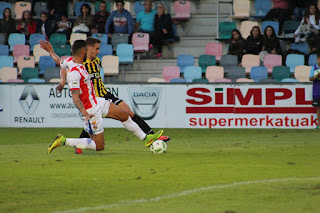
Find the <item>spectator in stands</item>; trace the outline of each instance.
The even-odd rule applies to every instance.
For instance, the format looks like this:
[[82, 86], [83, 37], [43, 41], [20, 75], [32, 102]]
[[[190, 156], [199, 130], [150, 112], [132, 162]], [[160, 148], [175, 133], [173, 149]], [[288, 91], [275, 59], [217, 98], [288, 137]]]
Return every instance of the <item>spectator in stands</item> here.
[[251, 31], [250, 34], [250, 35], [247, 39], [244, 46], [244, 54], [253, 54], [257, 55], [261, 52], [262, 48], [262, 38], [260, 29], [258, 26], [254, 26]]
[[154, 22], [155, 16], [157, 13], [157, 11], [151, 8], [153, 7], [152, 3], [150, 0], [146, 0], [144, 4], [145, 9], [146, 10], [139, 13], [136, 18], [136, 22], [135, 31], [152, 34], [151, 33], [154, 31]]
[[60, 20], [61, 15], [64, 14], [68, 14], [68, 4], [69, 0], [47, 0], [47, 6], [49, 13], [50, 16], [49, 17], [50, 20], [56, 20], [56, 21]]
[[280, 45], [279, 38], [277, 37], [273, 27], [271, 26], [267, 26], [265, 29], [262, 42], [262, 50], [259, 55], [260, 55], [261, 62], [262, 61], [263, 61], [265, 56], [268, 54], [275, 54], [280, 55], [282, 54], [282, 50]]
[[16, 32], [16, 24], [15, 20], [11, 17], [11, 9], [9, 8], [5, 8], [4, 11], [3, 15], [3, 19], [0, 22], [0, 33], [1, 33], [5, 34], [6, 38], [7, 40], [9, 35], [10, 34]]
[[316, 35], [315, 35], [310, 43], [310, 54], [314, 54], [315, 53], [320, 52], [320, 34]]
[[171, 17], [170, 14], [168, 14], [164, 4], [160, 3], [157, 7], [157, 14], [155, 15], [154, 24], [154, 30], [153, 37], [155, 46], [156, 45], [158, 49], [158, 53], [156, 54], [155, 58], [159, 59], [162, 58], [162, 50], [163, 44], [166, 39], [173, 38], [174, 36], [172, 25]]
[[52, 29], [51, 28], [51, 24], [49, 20], [48, 21], [47, 13], [43, 12], [42, 12], [40, 16], [40, 20], [39, 21], [38, 19], [36, 32], [39, 33], [40, 33], [45, 35], [47, 40], [50, 38], [51, 33]]
[[105, 27], [105, 33], [109, 35], [107, 36], [111, 39], [112, 35], [110, 31], [111, 24], [113, 24], [114, 32], [117, 33], [122, 33], [131, 35], [133, 32], [133, 20], [131, 15], [128, 11], [124, 9], [124, 4], [125, 4], [123, 0], [117, 0], [116, 3], [117, 10], [111, 13], [111, 14], [107, 20]]
[[111, 13], [107, 12], [107, 4], [103, 1], [101, 1], [99, 5], [99, 12], [98, 12], [94, 15], [93, 26], [91, 30], [91, 32], [92, 34], [97, 33], [105, 33], [105, 27], [106, 21], [110, 15], [110, 14]]
[[304, 18], [305, 13], [307, 8], [312, 4], [316, 5], [316, 0], [302, 0], [304, 1], [298, 0], [291, 0], [291, 5], [293, 9], [294, 15], [294, 20], [296, 21], [300, 21], [303, 16]]
[[311, 68], [310, 73], [309, 79], [313, 82], [313, 97], [312, 106], [316, 107], [317, 111], [317, 118], [318, 124], [316, 128], [316, 129], [320, 129], [320, 73], [315, 76], [314, 75], [315, 70], [319, 69], [320, 65], [320, 54], [318, 51], [317, 56], [317, 64]]
[[53, 31], [57, 33], [59, 33], [66, 34], [68, 38], [69, 38], [72, 31], [72, 22], [68, 20], [68, 15], [66, 14], [62, 14], [60, 18], [60, 21], [57, 22], [55, 27]]
[[90, 27], [94, 26], [93, 25], [93, 20], [94, 18], [92, 14], [91, 16], [91, 7], [86, 3], [82, 5], [80, 9], [81, 15], [78, 16], [74, 24], [74, 28], [73, 26], [72, 32], [77, 33], [85, 33], [89, 35], [90, 33]]
[[319, 33], [320, 25], [320, 15], [316, 5], [310, 5], [303, 18], [298, 28], [295, 32], [294, 34], [295, 42], [300, 42], [298, 41], [305, 42], [312, 36]]
[[275, 19], [279, 21], [279, 34], [281, 34], [284, 21], [288, 20], [290, 15], [289, 4], [289, 0], [271, 0], [273, 3], [273, 7], [266, 15], [266, 20], [275, 20]]
[[232, 31], [232, 36], [229, 42], [228, 54], [233, 55], [237, 55], [238, 59], [238, 62], [241, 62], [242, 56], [243, 56], [245, 41], [242, 36], [239, 30], [235, 29], [233, 30]]
[[27, 39], [29, 39], [30, 34], [36, 33], [36, 26], [37, 28], [36, 22], [33, 18], [30, 11], [24, 11], [22, 15], [22, 18], [20, 22], [19, 23], [17, 30], [21, 33], [25, 34]]

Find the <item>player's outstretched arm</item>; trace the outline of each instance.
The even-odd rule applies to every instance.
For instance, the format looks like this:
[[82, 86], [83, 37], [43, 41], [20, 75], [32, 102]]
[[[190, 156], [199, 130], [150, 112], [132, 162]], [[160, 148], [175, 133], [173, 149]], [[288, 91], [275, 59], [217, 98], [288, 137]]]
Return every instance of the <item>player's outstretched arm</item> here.
[[65, 68], [61, 68], [60, 71], [60, 78], [61, 78], [60, 82], [56, 88], [58, 93], [60, 93], [63, 89], [65, 85], [66, 81], [66, 77], [67, 73]]
[[57, 65], [60, 65], [61, 59], [55, 52], [54, 53], [53, 46], [51, 45], [52, 44], [46, 41], [42, 41], [42, 40], [38, 43], [40, 43], [40, 47], [48, 52], [52, 58], [53, 58]]

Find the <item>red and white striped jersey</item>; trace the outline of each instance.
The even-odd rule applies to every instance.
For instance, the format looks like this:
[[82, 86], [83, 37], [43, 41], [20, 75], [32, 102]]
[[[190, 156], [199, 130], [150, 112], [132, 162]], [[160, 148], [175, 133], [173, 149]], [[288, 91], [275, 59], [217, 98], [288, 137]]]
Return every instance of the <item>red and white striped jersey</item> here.
[[[74, 90], [80, 90], [80, 99], [84, 106], [86, 110], [91, 108], [97, 105], [96, 95], [95, 95], [93, 87], [90, 76], [86, 70], [83, 64], [74, 63], [71, 57], [60, 62], [60, 66], [67, 69], [67, 82], [71, 91]], [[65, 67], [62, 63], [64, 63]], [[71, 60], [67, 60], [70, 59], [71, 58]]]

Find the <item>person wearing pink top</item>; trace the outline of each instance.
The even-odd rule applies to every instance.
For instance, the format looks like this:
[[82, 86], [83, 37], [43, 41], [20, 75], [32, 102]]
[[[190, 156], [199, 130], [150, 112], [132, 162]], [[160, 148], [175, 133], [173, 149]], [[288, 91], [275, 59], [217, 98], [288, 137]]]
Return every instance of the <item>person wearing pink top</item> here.
[[271, 0], [273, 4], [273, 8], [266, 14], [265, 20], [278, 21], [279, 21], [279, 34], [281, 34], [284, 21], [288, 20], [290, 16], [290, 13], [289, 0]]

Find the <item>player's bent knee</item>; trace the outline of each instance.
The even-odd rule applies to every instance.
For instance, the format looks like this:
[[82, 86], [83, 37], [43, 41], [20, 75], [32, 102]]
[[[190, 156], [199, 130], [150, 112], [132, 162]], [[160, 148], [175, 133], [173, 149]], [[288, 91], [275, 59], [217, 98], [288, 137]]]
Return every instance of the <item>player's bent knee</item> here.
[[104, 150], [105, 146], [105, 143], [99, 143], [101, 144], [96, 144], [96, 151], [100, 151]]

